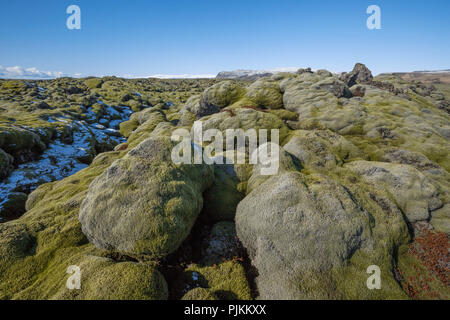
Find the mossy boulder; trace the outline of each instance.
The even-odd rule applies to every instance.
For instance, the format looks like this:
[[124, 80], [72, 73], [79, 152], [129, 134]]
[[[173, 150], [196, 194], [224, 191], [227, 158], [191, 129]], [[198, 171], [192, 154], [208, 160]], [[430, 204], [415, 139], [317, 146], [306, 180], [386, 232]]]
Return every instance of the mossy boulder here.
[[320, 74], [318, 70], [316, 75], [325, 76], [326, 78], [315, 83], [312, 87], [313, 89], [324, 90], [330, 92], [338, 98], [351, 98], [353, 95], [350, 89], [341, 81], [335, 78], [332, 74], [328, 72], [321, 73]]
[[278, 109], [274, 110], [270, 109], [272, 110], [268, 110], [268, 112], [277, 116], [281, 119], [283, 120], [290, 121], [296, 121], [298, 118], [298, 114], [297, 114], [294, 112], [283, 109]]
[[411, 165], [420, 171], [429, 171], [432, 173], [443, 173], [443, 169], [436, 163], [428, 159], [427, 157], [420, 153], [409, 150], [396, 148], [386, 148], [381, 150], [379, 158], [378, 156], [379, 161], [386, 162], [401, 164]]
[[[110, 259], [104, 259], [107, 253], [90, 244], [82, 232], [78, 217], [79, 208], [93, 179], [109, 167], [113, 161], [123, 156], [120, 152], [109, 152], [97, 156], [89, 167], [61, 181], [46, 184], [35, 191], [39, 195], [35, 197], [29, 211], [18, 219], [0, 224], [0, 299], [122, 299], [126, 296], [139, 299], [163, 299], [167, 297], [167, 287], [153, 265], [138, 265], [134, 263], [119, 263]], [[67, 270], [72, 264], [81, 268], [81, 291], [67, 289], [66, 284], [68, 277]]]
[[252, 109], [244, 108], [235, 108], [229, 111], [225, 111], [200, 119], [203, 123], [203, 130], [205, 131], [209, 129], [217, 129], [223, 132], [224, 139], [226, 136], [226, 130], [231, 129], [256, 130], [257, 135], [260, 129], [267, 129], [267, 142], [271, 142], [271, 129], [277, 129], [279, 133], [279, 143], [282, 144], [284, 140], [289, 136], [290, 130], [280, 118], [272, 114]]
[[249, 86], [247, 90], [246, 97], [256, 104], [259, 107], [270, 109], [279, 109], [283, 107], [283, 96], [280, 90], [279, 84], [275, 81], [264, 78], [256, 81]]
[[221, 300], [251, 300], [251, 293], [250, 289], [243, 266], [238, 261], [228, 261], [217, 265], [211, 266], [190, 265], [184, 272], [186, 284], [188, 288], [196, 288], [200, 287], [206, 289], [210, 294], [215, 296]]
[[25, 204], [27, 200], [27, 194], [19, 192], [13, 192], [9, 193], [5, 199], [0, 200], [0, 223], [2, 220], [6, 220], [18, 217], [25, 212]]
[[85, 79], [84, 83], [89, 89], [93, 89], [100, 88], [103, 82], [103, 80], [99, 78], [91, 78], [86, 80]]
[[359, 83], [360, 84], [367, 84], [372, 82], [373, 78], [371, 71], [363, 64], [359, 63], [357, 63], [352, 71], [348, 73], [345, 72], [341, 74], [340, 79], [342, 81], [351, 87], [352, 86]]
[[200, 109], [209, 114], [215, 113], [239, 100], [245, 93], [245, 89], [237, 83], [233, 81], [229, 80], [215, 84], [204, 91], [199, 101]]
[[327, 90], [326, 85], [331, 85], [335, 79], [334, 77], [328, 77], [320, 74], [304, 73], [297, 77], [291, 77], [283, 80], [280, 84], [280, 88], [283, 95], [283, 102], [286, 109], [301, 114], [305, 111], [305, 108], [313, 107], [319, 107], [329, 103], [336, 104], [338, 96], [334, 95], [332, 90]]
[[179, 126], [184, 126], [191, 127], [195, 121], [197, 119], [195, 114], [191, 112], [186, 110], [182, 110], [180, 115], [180, 119], [178, 123]]
[[375, 188], [387, 190], [393, 197], [400, 207], [410, 222], [425, 220], [430, 219], [430, 212], [439, 208], [443, 205], [439, 197], [439, 192], [426, 176], [413, 167], [408, 165], [378, 162], [372, 161], [356, 161], [346, 164], [346, 167], [358, 174], [366, 181], [373, 184]]
[[90, 241], [100, 248], [111, 249], [133, 256], [146, 256], [152, 258], [161, 258], [175, 251], [188, 235], [202, 207], [203, 202], [202, 193], [212, 182], [213, 168], [207, 165], [173, 164], [171, 157], [172, 143], [168, 137], [147, 138], [133, 149], [123, 158], [114, 162], [108, 169], [91, 183], [88, 193], [80, 208], [79, 218], [82, 225], [84, 234], [88, 237]]
[[[389, 215], [374, 201], [360, 191], [366, 189], [360, 184], [354, 194], [348, 184], [342, 185], [329, 177], [322, 175], [305, 176], [298, 172], [287, 172], [272, 177], [251, 192], [238, 206], [236, 217], [237, 233], [259, 274], [256, 281], [261, 299], [334, 299], [403, 298], [406, 297], [390, 272], [393, 263], [392, 254], [396, 247], [409, 240], [408, 230], [401, 213], [394, 204], [379, 194], [392, 207]], [[373, 264], [382, 265], [384, 281], [382, 290], [368, 290], [366, 286], [366, 268]], [[353, 275], [353, 281], [347, 281], [349, 274]]]
[[441, 208], [437, 210], [432, 213], [432, 217], [430, 222], [437, 231], [442, 232], [448, 234], [450, 234], [450, 204], [447, 203]]
[[[274, 175], [279, 175], [284, 173], [294, 171], [292, 172], [299, 171], [302, 167], [300, 161], [294, 156], [287, 152], [283, 149], [279, 149], [278, 152], [279, 153], [278, 158], [276, 157], [270, 158], [273, 160], [266, 163], [259, 163], [253, 166], [253, 169], [251, 175], [247, 181], [246, 194], [249, 194], [253, 190], [262, 184], [269, 179]], [[272, 168], [277, 168], [277, 171], [270, 175], [263, 172], [263, 169]], [[268, 154], [271, 155], [271, 151], [268, 151]]]
[[350, 161], [358, 159], [367, 159], [367, 156], [357, 147], [343, 137], [329, 130], [297, 130], [292, 133], [290, 140], [283, 147], [286, 151], [293, 155], [301, 161], [302, 166], [318, 170], [329, 169], [341, 165], [346, 161]]
[[327, 76], [314, 73], [304, 73], [296, 77], [292, 77], [281, 81], [280, 86], [283, 96], [283, 102], [285, 109], [297, 113], [299, 126], [297, 129], [304, 129], [327, 128], [333, 131], [341, 134], [356, 133], [363, 123], [364, 109], [358, 102], [356, 98], [348, 99], [351, 95], [349, 89], [333, 75]]
[[[181, 111], [182, 114], [185, 114], [187, 112], [194, 114], [197, 119], [202, 117], [216, 113], [220, 111], [220, 107], [214, 104], [205, 102], [205, 100], [202, 100], [202, 96], [200, 95], [194, 95], [187, 100]], [[209, 99], [212, 100], [214, 99]], [[200, 102], [203, 101], [202, 103]]]
[[134, 132], [138, 127], [140, 131], [133, 135], [134, 137], [139, 136], [144, 132], [152, 130], [148, 129], [155, 126], [160, 122], [163, 122], [167, 120], [165, 115], [160, 108], [149, 108], [143, 110], [139, 112], [133, 113], [128, 121], [121, 122], [119, 126], [121, 134], [125, 137], [130, 139], [130, 137]]

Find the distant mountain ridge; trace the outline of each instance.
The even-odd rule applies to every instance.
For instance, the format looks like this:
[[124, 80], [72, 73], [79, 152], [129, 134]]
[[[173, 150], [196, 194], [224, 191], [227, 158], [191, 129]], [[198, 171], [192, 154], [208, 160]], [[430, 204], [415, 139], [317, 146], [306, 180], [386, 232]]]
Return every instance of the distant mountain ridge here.
[[414, 80], [424, 82], [422, 83], [437, 84], [443, 83], [450, 84], [450, 68], [445, 70], [427, 71], [401, 72], [397, 72], [389, 73], [400, 77], [405, 80], [410, 81]]
[[450, 72], [450, 69], [445, 69], [443, 70], [428, 70], [412, 71], [415, 73], [441, 73]]
[[251, 80], [256, 80], [256, 79], [272, 75], [279, 72], [295, 72], [299, 68], [277, 68], [279, 69], [263, 70], [258, 70], [240, 69], [232, 71], [222, 71], [217, 74], [216, 79], [228, 79]]

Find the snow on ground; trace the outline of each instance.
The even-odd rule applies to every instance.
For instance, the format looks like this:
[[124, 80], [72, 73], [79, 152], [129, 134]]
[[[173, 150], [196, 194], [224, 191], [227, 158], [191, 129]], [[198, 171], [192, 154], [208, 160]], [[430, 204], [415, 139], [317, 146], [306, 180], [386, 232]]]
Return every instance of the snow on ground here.
[[14, 192], [20, 192], [29, 193], [35, 189], [41, 184], [62, 179], [75, 173], [87, 167], [89, 162], [95, 155], [95, 145], [106, 145], [113, 146], [126, 141], [117, 129], [118, 129], [121, 122], [128, 120], [133, 112], [129, 107], [123, 106], [112, 107], [101, 102], [106, 107], [105, 115], [97, 122], [97, 114], [90, 108], [87, 109], [86, 121], [71, 120], [63, 117], [50, 117], [46, 120], [51, 123], [56, 122], [63, 123], [72, 133], [73, 143], [64, 143], [60, 136], [49, 144], [47, 149], [41, 154], [38, 160], [29, 162], [19, 165], [17, 169], [12, 172], [10, 176], [0, 182], [0, 212], [3, 205], [8, 199], [8, 195]]

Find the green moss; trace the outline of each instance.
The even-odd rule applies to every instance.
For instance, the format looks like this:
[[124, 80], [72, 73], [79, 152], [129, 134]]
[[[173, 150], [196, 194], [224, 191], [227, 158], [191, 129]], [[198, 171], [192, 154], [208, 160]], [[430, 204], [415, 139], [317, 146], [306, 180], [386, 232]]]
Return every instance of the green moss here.
[[[371, 242], [370, 248], [360, 249], [352, 254], [350, 259], [342, 265], [336, 265], [330, 269], [319, 272], [315, 270], [304, 270], [298, 280], [299, 287], [305, 298], [314, 299], [408, 299], [408, 297], [396, 281], [393, 271], [396, 267], [397, 248], [411, 241], [407, 226], [400, 211], [396, 207], [394, 201], [383, 193], [374, 189], [362, 180], [361, 177], [345, 168], [339, 167], [333, 170], [329, 171], [328, 175], [335, 181], [343, 185], [351, 195], [353, 200], [367, 212], [370, 225], [370, 229], [363, 232], [370, 232]], [[367, 288], [366, 282], [370, 274], [365, 273], [370, 265], [379, 265], [381, 272], [381, 289], [371, 290]], [[322, 175], [310, 174], [306, 176], [308, 185], [312, 186], [322, 181]]]
[[138, 120], [133, 118], [127, 121], [120, 123], [120, 132], [124, 137], [128, 138], [131, 134], [139, 125], [139, 124]]
[[85, 79], [84, 83], [89, 89], [93, 89], [100, 88], [103, 82], [103, 80], [99, 78], [91, 78], [86, 80]]
[[26, 209], [27, 211], [31, 210], [34, 206], [42, 200], [49, 191], [51, 191], [56, 182], [49, 182], [51, 183], [46, 183], [41, 185], [28, 196], [26, 203]]
[[[291, 111], [282, 109], [259, 111], [243, 109], [244, 106], [267, 108], [280, 106], [280, 97], [276, 82], [270, 82], [267, 89], [271, 91], [264, 94], [265, 86], [254, 96], [243, 87], [248, 83], [237, 81], [227, 81], [210, 88], [217, 80], [173, 80], [139, 79], [127, 80], [114, 77], [41, 81], [1, 80], [0, 85], [0, 148], [13, 155], [31, 151], [36, 154], [45, 149], [45, 145], [57, 136], [67, 137], [72, 133], [61, 123], [50, 123], [46, 119], [64, 116], [70, 119], [85, 119], [83, 108], [91, 106], [98, 115], [103, 114], [105, 108], [95, 102], [99, 99], [111, 105], [128, 105], [138, 112], [144, 104], [156, 106], [137, 113], [119, 127], [128, 140], [126, 150], [102, 154], [95, 159], [91, 166], [64, 180], [43, 185], [29, 196], [26, 205], [28, 212], [21, 218], [0, 225], [0, 298], [33, 299], [120, 299], [125, 298], [148, 299], [160, 299], [168, 296], [163, 279], [151, 264], [112, 261], [106, 257], [110, 254], [89, 244], [78, 221], [78, 210], [86, 195], [90, 183], [115, 161], [149, 137], [155, 135], [169, 135], [175, 124], [190, 127], [195, 118], [191, 112], [177, 112], [192, 95], [197, 95], [197, 101], [206, 88], [203, 102], [214, 103], [230, 111], [203, 118], [206, 123], [212, 119], [210, 126], [222, 130], [229, 128], [279, 128], [282, 145], [294, 135], [284, 124], [282, 120], [299, 121], [293, 124], [304, 130], [328, 129], [343, 135], [363, 151], [363, 156], [375, 161], [382, 157], [386, 147], [404, 148], [422, 153], [448, 171], [450, 167], [449, 144], [446, 140], [448, 116], [436, 107], [434, 99], [409, 92], [411, 101], [381, 90], [368, 90], [362, 101], [336, 99], [325, 93], [312, 90], [303, 90], [302, 85], [317, 75], [298, 76], [295, 83], [289, 79], [290, 74], [271, 79], [284, 82], [283, 90], [292, 87], [286, 97]], [[406, 298], [404, 293], [394, 280], [392, 271], [396, 266], [397, 247], [408, 242], [409, 236], [403, 220], [398, 218], [396, 212], [383, 208], [383, 203], [393, 203], [392, 195], [383, 194], [363, 182], [360, 177], [343, 168], [334, 168], [328, 172], [320, 171], [346, 187], [365, 210], [372, 222], [373, 250], [357, 251], [346, 265], [320, 274], [311, 273], [298, 280], [305, 292], [317, 292], [316, 297], [356, 299]], [[190, 291], [184, 297], [193, 299], [248, 297], [245, 276], [236, 268], [194, 266], [200, 274], [201, 287]], [[246, 191], [254, 166], [234, 166], [238, 179], [229, 179], [217, 170], [215, 187], [206, 192], [204, 209], [219, 219], [232, 219], [239, 194]], [[66, 270], [69, 264], [81, 264], [83, 274], [82, 291], [69, 291], [65, 288]], [[368, 290], [365, 284], [367, 278], [366, 267], [372, 264], [380, 265], [382, 273], [382, 290]], [[448, 177], [424, 172], [438, 189], [443, 203], [448, 203]], [[411, 257], [400, 255], [398, 264], [411, 276], [423, 267]], [[340, 163], [356, 159], [344, 148], [337, 147], [330, 152], [338, 157]], [[433, 211], [432, 225], [435, 217], [441, 219], [437, 225], [445, 229], [448, 211]], [[90, 95], [66, 93], [64, 89], [70, 86], [91, 89]], [[312, 181], [320, 182], [316, 168], [303, 168], [302, 172]], [[390, 130], [392, 137], [375, 136], [373, 129], [382, 128]], [[167, 211], [176, 208], [179, 203], [175, 200], [167, 203]], [[410, 85], [392, 77], [396, 87]], [[445, 294], [447, 288], [431, 285], [434, 289]], [[41, 109], [44, 102], [55, 109]], [[169, 101], [176, 105], [169, 108], [165, 107]], [[166, 187], [176, 189], [175, 185], [167, 184]], [[45, 88], [41, 93], [35, 85]], [[4, 162], [0, 157], [0, 172]]]
[[46, 148], [42, 141], [41, 142], [40, 136], [32, 132], [32, 131], [21, 128], [15, 127], [2, 127], [0, 124], [0, 147], [8, 153], [13, 154], [20, 151], [25, 150], [29, 150], [34, 149], [37, 151], [42, 151]]
[[207, 267], [203, 267], [196, 265], [192, 265], [185, 270], [185, 276], [186, 282], [192, 286], [199, 286], [208, 290], [209, 294], [211, 294], [222, 300], [251, 300], [250, 288], [247, 281], [244, 269], [240, 263], [233, 261], [228, 261], [215, 266]]
[[179, 119], [180, 121], [181, 115], [180, 113], [169, 113], [171, 114], [167, 115], [167, 120], [170, 122], [174, 123], [174, 124], [178, 123]]
[[13, 165], [14, 159], [12, 156], [5, 152], [0, 148], [0, 180], [4, 178], [9, 175], [10, 171], [13, 169]]
[[[214, 221], [214, 222], [226, 220], [233, 221], [237, 204], [243, 199], [244, 195], [243, 193], [239, 191], [237, 186], [239, 182], [236, 176], [231, 175], [227, 173], [227, 169], [227, 165], [215, 165], [214, 172], [214, 184], [204, 193], [203, 198], [204, 203], [201, 217], [208, 221]], [[234, 171], [233, 167], [228, 167], [228, 170]]]
[[201, 98], [201, 101], [206, 104], [216, 106], [221, 109], [230, 105], [239, 100], [245, 93], [245, 89], [237, 83], [233, 81], [227, 80], [229, 81], [224, 81], [212, 86], [204, 91]]
[[400, 275], [401, 284], [409, 294], [411, 294], [413, 299], [426, 300], [433, 300], [435, 299], [450, 300], [450, 288], [444, 283], [433, 273], [430, 270], [426, 265], [410, 252], [408, 245], [404, 245], [399, 249], [398, 262], [398, 268]]
[[187, 111], [183, 111], [181, 114], [178, 124], [181, 126], [186, 126], [191, 127], [196, 120], [196, 116], [194, 113]]
[[210, 290], [199, 287], [188, 291], [182, 298], [181, 300], [219, 300], [214, 294], [210, 292]]
[[202, 165], [175, 165], [171, 160], [172, 144], [169, 137], [164, 137], [159, 134], [142, 142], [124, 157], [116, 161], [94, 181], [90, 184], [88, 193], [80, 208], [79, 217], [83, 227], [83, 231], [96, 246], [107, 249], [111, 247], [120, 252], [135, 257], [144, 256], [149, 259], [160, 259], [177, 250], [189, 233], [201, 210], [202, 204], [202, 193], [212, 182], [213, 171], [211, 166]]
[[268, 110], [268, 112], [277, 116], [281, 119], [284, 120], [296, 121], [298, 118], [298, 114], [297, 114], [294, 112], [288, 110], [282, 109], [278, 109], [276, 110]]
[[278, 109], [282, 108], [283, 104], [283, 97], [279, 87], [278, 83], [264, 78], [259, 80], [255, 82], [249, 86], [247, 91], [246, 96], [259, 107], [271, 109]]
[[203, 131], [212, 128], [222, 131], [224, 136], [225, 136], [226, 129], [234, 128], [233, 129], [241, 128], [245, 131], [254, 129], [258, 135], [261, 129], [267, 129], [267, 142], [271, 141], [271, 129], [278, 129], [279, 139], [281, 146], [290, 133], [290, 130], [283, 122], [280, 118], [272, 114], [247, 108], [234, 108], [229, 112], [221, 112], [201, 119], [203, 123]]
[[93, 257], [89, 257], [79, 264], [82, 272], [82, 284], [80, 290], [70, 290], [64, 289], [52, 298], [57, 299], [63, 299], [102, 300], [165, 300], [168, 296], [168, 290], [167, 285], [163, 277], [156, 269], [153, 265], [146, 263], [124, 262], [116, 263], [108, 259]]
[[160, 123], [164, 123], [166, 119], [164, 114], [159, 112], [151, 112], [146, 120], [135, 130], [128, 136], [128, 142], [130, 147], [134, 147], [147, 138]]
[[138, 101], [134, 100], [131, 100], [127, 101], [126, 105], [127, 105], [131, 108], [133, 112], [137, 112], [141, 111], [142, 107], [142, 104]]
[[[375, 254], [359, 250], [350, 260], [349, 265], [343, 268], [337, 268], [333, 269], [331, 274], [335, 287], [340, 294], [339, 298], [354, 300], [400, 300], [409, 299], [408, 297], [396, 281], [393, 273], [395, 262], [390, 255], [379, 254]], [[366, 283], [371, 274], [367, 274], [367, 270], [370, 265], [375, 265], [379, 267], [381, 272], [381, 289], [369, 289]], [[379, 249], [386, 250], [386, 248]]]

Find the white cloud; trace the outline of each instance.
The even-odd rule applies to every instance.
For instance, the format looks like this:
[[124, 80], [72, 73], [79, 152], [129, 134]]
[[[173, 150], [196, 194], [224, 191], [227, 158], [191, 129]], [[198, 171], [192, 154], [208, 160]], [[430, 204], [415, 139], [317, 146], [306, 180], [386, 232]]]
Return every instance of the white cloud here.
[[0, 78], [17, 79], [50, 79], [65, 76], [64, 72], [56, 71], [42, 71], [34, 67], [26, 68], [19, 66], [6, 67], [0, 66]]

